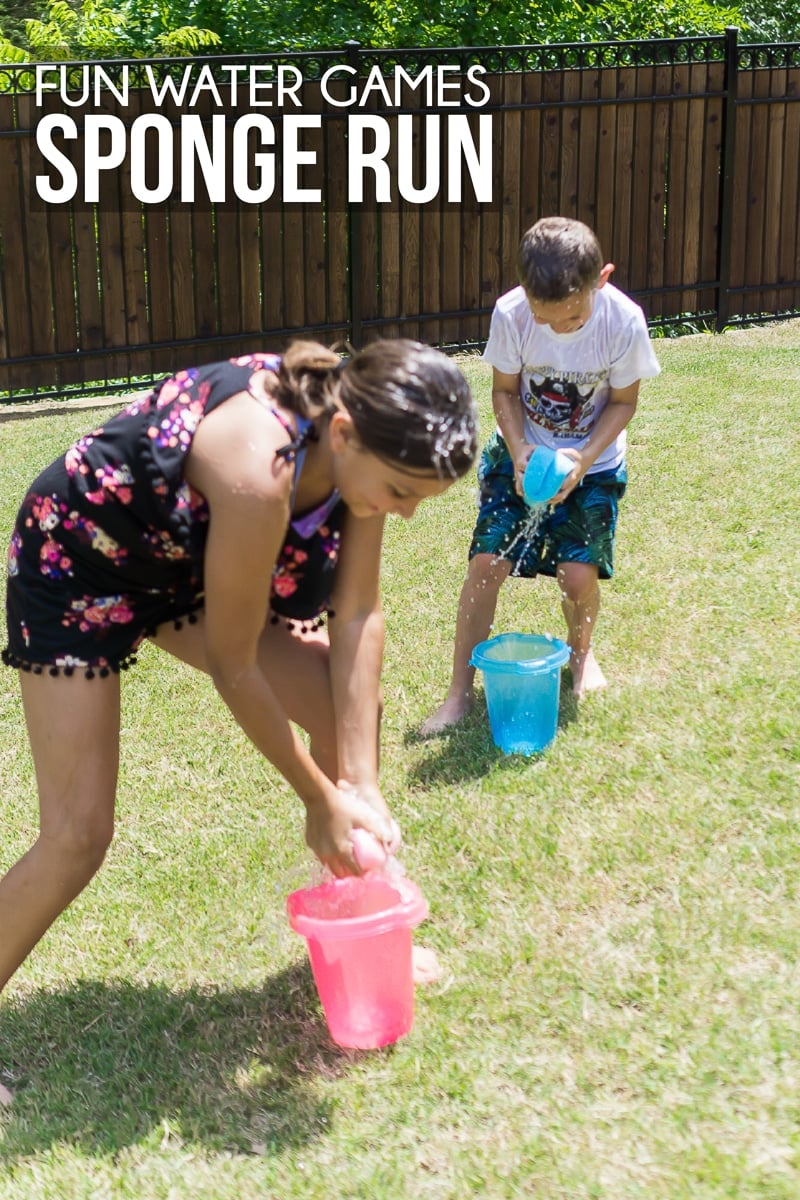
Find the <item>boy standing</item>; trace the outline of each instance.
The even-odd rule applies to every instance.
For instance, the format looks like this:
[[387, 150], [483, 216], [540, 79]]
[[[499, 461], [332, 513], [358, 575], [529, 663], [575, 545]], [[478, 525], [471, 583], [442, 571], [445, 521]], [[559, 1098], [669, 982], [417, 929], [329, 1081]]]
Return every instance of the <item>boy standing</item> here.
[[[636, 409], [640, 380], [660, 373], [641, 308], [608, 281], [615, 266], [605, 263], [597, 237], [584, 223], [563, 217], [542, 218], [524, 234], [516, 261], [521, 284], [497, 300], [484, 357], [493, 367], [492, 401], [498, 427], [484, 450], [479, 468], [480, 506], [458, 609], [452, 680], [447, 699], [420, 727], [423, 734], [437, 733], [458, 721], [472, 707], [474, 671], [468, 664], [473, 647], [489, 636], [501, 585], [510, 573], [529, 578], [541, 573], [557, 578], [567, 630], [574, 695], [603, 687], [606, 681], [590, 645], [600, 603], [599, 579], [611, 578], [617, 505], [626, 488], [625, 429]], [[521, 536], [531, 512], [522, 497], [522, 479], [529, 456], [539, 444], [564, 451], [576, 463], [531, 539]]]

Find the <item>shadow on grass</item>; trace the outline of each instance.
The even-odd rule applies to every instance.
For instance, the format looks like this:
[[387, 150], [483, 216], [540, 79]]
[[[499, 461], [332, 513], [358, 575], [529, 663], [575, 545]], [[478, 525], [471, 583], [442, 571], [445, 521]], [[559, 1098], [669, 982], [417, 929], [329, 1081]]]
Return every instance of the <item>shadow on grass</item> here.
[[[429, 746], [432, 752], [408, 772], [410, 781], [423, 785], [452, 784], [486, 775], [497, 766], [523, 764], [528, 761], [538, 761], [542, 756], [505, 755], [493, 742], [484, 695], [478, 694], [474, 707], [462, 721], [440, 734], [424, 737], [414, 729], [407, 732], [404, 739], [406, 746]], [[557, 729], [561, 730], [578, 719], [579, 709], [578, 703], [571, 691], [561, 687]]]
[[314, 1141], [327, 1131], [331, 1105], [315, 1094], [315, 1079], [340, 1077], [358, 1055], [334, 1047], [321, 1015], [308, 963], [300, 963], [269, 979], [261, 988], [173, 990], [162, 984], [82, 981], [62, 991], [41, 992], [6, 1004], [0, 1013], [1, 1066], [11, 1075], [16, 1100], [7, 1114], [0, 1156], [6, 1161], [45, 1150], [57, 1143], [67, 1143], [88, 1153], [110, 1154], [144, 1142], [200, 1143], [207, 1150], [272, 1153]]

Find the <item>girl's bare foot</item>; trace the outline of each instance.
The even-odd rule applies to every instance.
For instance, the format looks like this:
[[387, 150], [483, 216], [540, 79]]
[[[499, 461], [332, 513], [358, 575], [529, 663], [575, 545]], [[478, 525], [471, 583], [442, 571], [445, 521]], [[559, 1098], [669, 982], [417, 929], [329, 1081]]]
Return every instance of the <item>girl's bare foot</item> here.
[[428, 947], [414, 946], [412, 950], [412, 970], [414, 983], [424, 985], [438, 982], [443, 976], [443, 970], [434, 951]]
[[454, 698], [448, 697], [442, 705], [428, 718], [420, 725], [419, 732], [422, 736], [426, 736], [438, 733], [458, 723], [472, 708], [473, 700], [472, 695], [463, 695]]
[[0, 1106], [7, 1107], [11, 1105], [13, 1101], [13, 1096], [11, 1092], [0, 1083]]
[[607, 686], [607, 681], [595, 657], [593, 650], [589, 650], [580, 654], [572, 653], [570, 657], [570, 663], [573, 685], [572, 691], [575, 696], [579, 698], [587, 692], [599, 690]]

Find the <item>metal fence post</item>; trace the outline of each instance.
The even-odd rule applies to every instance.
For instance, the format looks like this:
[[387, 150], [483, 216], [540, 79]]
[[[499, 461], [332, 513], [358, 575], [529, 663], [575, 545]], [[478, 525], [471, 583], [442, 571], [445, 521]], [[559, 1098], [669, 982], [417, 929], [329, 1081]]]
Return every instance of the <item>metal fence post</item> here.
[[[357, 349], [361, 348], [363, 311], [361, 290], [362, 284], [362, 265], [363, 234], [360, 205], [354, 205], [347, 199], [347, 212], [348, 249], [347, 253], [349, 322], [348, 339], [351, 345]], [[355, 40], [347, 40], [344, 45], [348, 65], [353, 67], [357, 73], [359, 67], [359, 52], [362, 44]]]
[[716, 331], [721, 332], [728, 323], [730, 312], [730, 275], [733, 222], [733, 194], [736, 140], [736, 109], [738, 93], [738, 28], [727, 27], [725, 33], [725, 83], [723, 119], [720, 209], [718, 243], [718, 283]]

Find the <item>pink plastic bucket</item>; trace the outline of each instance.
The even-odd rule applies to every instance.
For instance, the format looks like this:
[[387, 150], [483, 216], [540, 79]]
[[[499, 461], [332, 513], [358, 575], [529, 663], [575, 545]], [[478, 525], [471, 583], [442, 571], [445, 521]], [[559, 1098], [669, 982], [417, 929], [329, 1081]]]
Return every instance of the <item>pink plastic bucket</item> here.
[[372, 871], [363, 876], [335, 879], [319, 886], [294, 892], [286, 900], [291, 928], [306, 938], [313, 975], [332, 1039], [341, 1047], [371, 1049], [391, 1044], [411, 1030], [414, 1014], [414, 987], [412, 969], [412, 928], [428, 916], [428, 906], [415, 884], [405, 878], [389, 879]]

